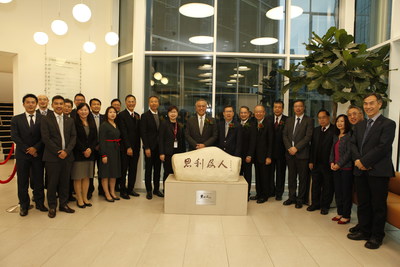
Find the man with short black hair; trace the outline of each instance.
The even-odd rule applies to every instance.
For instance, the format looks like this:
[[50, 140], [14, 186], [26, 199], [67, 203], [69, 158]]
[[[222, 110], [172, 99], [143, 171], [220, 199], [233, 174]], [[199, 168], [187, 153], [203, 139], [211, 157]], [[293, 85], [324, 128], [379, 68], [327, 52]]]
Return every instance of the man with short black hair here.
[[232, 120], [235, 114], [233, 106], [228, 105], [224, 107], [223, 113], [224, 119], [218, 123], [218, 147], [225, 151], [230, 155], [240, 157], [241, 146], [242, 138], [241, 139], [242, 133], [241, 128], [239, 122]]
[[75, 108], [71, 111], [70, 116], [71, 117], [75, 119], [76, 117], [76, 108], [80, 105], [78, 104], [85, 103], [86, 101], [85, 96], [81, 93], [77, 93], [74, 97], [74, 102]]
[[116, 98], [112, 100], [110, 104], [111, 104], [111, 106], [115, 108], [118, 114], [120, 112], [121, 108], [121, 101], [117, 98]]

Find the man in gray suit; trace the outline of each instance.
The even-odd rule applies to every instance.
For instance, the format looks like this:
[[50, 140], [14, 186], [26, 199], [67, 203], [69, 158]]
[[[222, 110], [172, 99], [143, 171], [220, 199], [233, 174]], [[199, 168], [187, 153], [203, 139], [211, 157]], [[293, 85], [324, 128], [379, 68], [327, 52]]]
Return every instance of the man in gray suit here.
[[[312, 138], [313, 128], [313, 119], [304, 114], [305, 108], [303, 100], [295, 100], [293, 105], [295, 116], [287, 119], [283, 132], [283, 140], [286, 150], [286, 156], [288, 168], [288, 175], [289, 197], [283, 204], [286, 205], [296, 204], [295, 208], [301, 208], [306, 198], [307, 186], [309, 178], [309, 172], [308, 165], [310, 149], [310, 142]], [[298, 193], [296, 197], [297, 183], [297, 175], [299, 178], [299, 184]]]
[[203, 99], [198, 99], [195, 104], [196, 111], [196, 115], [189, 118], [187, 122], [185, 133], [185, 137], [189, 144], [189, 150], [199, 149], [210, 146], [213, 146], [216, 141], [218, 137], [218, 132], [216, 123], [214, 118], [210, 117], [206, 115], [207, 102]]
[[45, 145], [43, 160], [45, 163], [45, 168], [48, 175], [47, 200], [48, 200], [49, 210], [48, 216], [53, 219], [56, 215], [57, 199], [56, 194], [58, 190], [59, 196], [59, 210], [68, 213], [72, 213], [75, 211], [67, 205], [69, 193], [70, 173], [74, 157], [72, 152], [76, 142], [76, 135], [75, 124], [73, 119], [63, 115], [64, 98], [59, 95], [52, 97], [52, 107], [55, 113], [49, 113], [42, 118], [41, 131], [42, 141]]

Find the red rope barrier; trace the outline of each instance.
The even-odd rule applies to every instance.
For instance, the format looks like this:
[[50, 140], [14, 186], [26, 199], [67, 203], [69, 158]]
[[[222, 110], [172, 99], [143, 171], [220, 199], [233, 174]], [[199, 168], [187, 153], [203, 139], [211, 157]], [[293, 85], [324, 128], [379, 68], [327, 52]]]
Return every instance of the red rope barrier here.
[[11, 157], [14, 151], [14, 144], [13, 142], [9, 153], [6, 159], [2, 162], [0, 162], [0, 165], [3, 165], [7, 163]]
[[17, 167], [16, 169], [16, 164], [14, 164], [14, 168], [13, 171], [7, 180], [1, 181], [3, 180], [0, 180], [0, 184], [5, 184], [10, 182], [14, 177], [16, 173]]

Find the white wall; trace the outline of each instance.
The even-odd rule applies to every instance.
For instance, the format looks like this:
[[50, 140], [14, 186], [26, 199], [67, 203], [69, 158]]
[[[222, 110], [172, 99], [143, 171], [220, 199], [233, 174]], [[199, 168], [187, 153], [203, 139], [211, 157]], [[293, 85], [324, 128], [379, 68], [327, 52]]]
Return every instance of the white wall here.
[[[72, 16], [72, 7], [82, 1], [78, 0], [61, 1], [60, 18], [67, 22], [69, 30], [65, 36], [57, 36], [51, 30], [50, 25], [52, 21], [58, 17], [59, 1], [49, 0], [19, 0], [6, 4], [0, 4], [0, 51], [12, 52], [18, 54], [14, 59], [13, 71], [14, 75], [14, 102], [19, 103], [25, 93], [44, 94], [45, 78], [45, 53], [49, 56], [77, 60], [82, 59], [82, 92], [88, 100], [94, 97], [101, 99], [103, 103], [103, 112], [109, 104], [111, 99], [117, 96], [116, 79], [111, 79], [111, 75], [115, 75], [116, 66], [111, 63], [111, 59], [117, 57], [117, 48], [108, 46], [104, 40], [104, 36], [111, 28], [111, 14], [114, 0], [84, 1], [92, 9], [92, 17], [90, 21], [85, 23], [78, 23]], [[37, 45], [33, 39], [33, 34], [37, 31], [45, 31], [49, 36], [49, 43], [45, 46]], [[83, 43], [88, 40], [90, 35], [90, 40], [96, 43], [98, 49], [92, 54], [87, 54], [81, 50]], [[22, 105], [16, 105], [14, 112], [18, 113], [22, 111]], [[41, 6], [43, 2], [43, 17]]]
[[12, 103], [13, 101], [13, 74], [11, 73], [6, 73], [0, 72], [0, 102]]

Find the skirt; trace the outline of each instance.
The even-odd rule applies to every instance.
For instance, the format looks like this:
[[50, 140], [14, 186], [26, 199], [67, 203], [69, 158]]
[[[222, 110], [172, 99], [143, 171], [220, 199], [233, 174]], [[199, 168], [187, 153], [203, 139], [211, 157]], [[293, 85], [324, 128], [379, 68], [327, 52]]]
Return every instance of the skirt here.
[[84, 178], [93, 178], [94, 176], [94, 161], [74, 161], [73, 164], [71, 172], [71, 179], [74, 180], [78, 180]]

